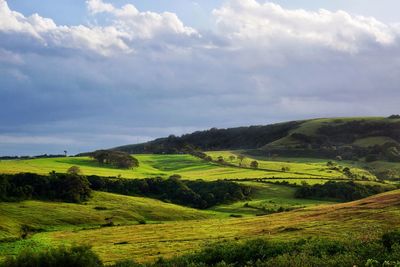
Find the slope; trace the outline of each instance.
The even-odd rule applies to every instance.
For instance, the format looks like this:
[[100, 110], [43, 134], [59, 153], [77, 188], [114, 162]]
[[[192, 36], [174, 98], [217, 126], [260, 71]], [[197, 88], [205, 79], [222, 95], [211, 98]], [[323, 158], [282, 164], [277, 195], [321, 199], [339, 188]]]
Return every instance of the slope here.
[[[0, 161], [0, 173], [10, 173], [29, 172], [41, 174], [47, 174], [53, 170], [57, 172], [64, 173], [72, 166], [78, 166], [84, 175], [115, 176], [120, 176], [124, 178], [144, 178], [160, 176], [163, 177], [168, 177], [174, 174], [179, 174], [184, 179], [202, 179], [206, 180], [229, 179], [258, 178], [268, 177], [283, 178], [301, 178], [306, 179], [311, 177], [333, 179], [344, 176], [339, 173], [322, 171], [318, 173], [314, 170], [303, 170], [297, 173], [295, 169], [303, 164], [294, 164], [291, 172], [286, 173], [279, 170], [279, 168], [272, 168], [269, 170], [261, 170], [231, 166], [224, 166], [211, 162], [207, 162], [191, 155], [180, 154], [170, 155], [140, 154], [139, 155], [134, 155], [139, 161], [140, 165], [138, 168], [128, 169], [120, 169], [105, 165], [100, 165], [93, 160], [87, 157], [50, 158], [40, 159], [18, 160], [6, 160]], [[278, 165], [278, 163], [272, 163]]]
[[335, 239], [373, 239], [390, 229], [398, 228], [400, 224], [400, 190], [397, 190], [349, 203], [330, 205], [324, 205], [265, 216], [234, 219], [215, 219], [196, 221], [174, 222], [157, 225], [140, 225], [115, 227], [81, 231], [77, 232], [69, 231], [62, 231], [47, 233], [40, 233], [34, 236], [30, 242], [41, 244], [86, 243], [92, 244], [94, 249], [106, 262], [110, 262], [121, 259], [129, 259], [133, 258], [138, 261], [149, 261], [161, 256], [169, 257], [187, 252], [216, 241], [262, 237], [280, 240], [290, 240], [317, 236]]
[[22, 235], [21, 231], [32, 232], [53, 231], [63, 229], [77, 230], [85, 228], [98, 228], [103, 225], [125, 225], [166, 221], [174, 221], [210, 218], [216, 216], [216, 213], [188, 208], [148, 198], [138, 197], [132, 197], [102, 192], [93, 192], [93, 198], [86, 203], [82, 204], [76, 204], [59, 202], [31, 201], [26, 201], [15, 203], [0, 202], [0, 240], [18, 238]]
[[188, 146], [206, 151], [215, 150], [225, 150], [270, 148], [301, 148], [313, 146], [320, 148], [327, 145], [353, 145], [359, 147], [368, 147], [376, 144], [382, 145], [388, 141], [396, 143], [400, 143], [400, 119], [396, 117], [352, 117], [350, 118], [327, 118], [296, 121], [260, 126], [240, 127], [236, 128], [220, 129], [213, 128], [209, 130], [195, 132], [190, 134], [186, 134], [179, 137], [171, 136], [154, 140], [146, 143], [121, 146], [113, 149], [124, 151], [131, 153], [176, 153], [183, 150]]

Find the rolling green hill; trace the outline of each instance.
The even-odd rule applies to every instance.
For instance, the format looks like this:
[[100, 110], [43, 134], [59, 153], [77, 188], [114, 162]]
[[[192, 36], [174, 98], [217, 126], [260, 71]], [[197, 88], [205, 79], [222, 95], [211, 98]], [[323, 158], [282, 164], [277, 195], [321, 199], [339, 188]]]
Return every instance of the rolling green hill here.
[[[349, 179], [343, 172], [329, 169], [326, 160], [321, 160], [317, 162], [308, 163], [302, 162], [289, 162], [283, 159], [271, 161], [267, 159], [263, 160], [257, 159], [260, 163], [260, 168], [258, 169], [237, 166], [236, 162], [232, 162], [232, 165], [223, 165], [212, 162], [208, 162], [191, 155], [182, 154], [168, 155], [146, 154], [133, 155], [139, 160], [139, 167], [130, 169], [120, 169], [107, 165], [101, 165], [92, 159], [85, 157], [51, 158], [20, 160], [4, 160], [0, 161], [0, 173], [10, 173], [29, 172], [41, 174], [47, 174], [52, 171], [64, 173], [72, 166], [78, 166], [84, 175], [115, 176], [120, 176], [126, 178], [168, 177], [174, 174], [180, 174], [182, 178], [190, 180], [201, 179], [207, 180], [228, 179], [263, 178], [318, 179]], [[359, 167], [353, 166], [349, 163], [341, 162], [343, 166], [350, 166], [353, 172], [359, 174], [359, 179], [363, 176], [370, 180], [375, 180], [375, 176]], [[238, 154], [241, 152], [218, 151], [208, 153], [215, 158], [221, 155], [228, 161], [229, 155]], [[252, 156], [246, 156], [246, 162], [253, 160]], [[282, 166], [290, 168], [282, 172]]]
[[[400, 191], [396, 190], [357, 201], [342, 204], [324, 205], [264, 216], [226, 219], [214, 219], [195, 221], [184, 221], [161, 224], [152, 224], [112, 227], [78, 231], [60, 231], [35, 234], [32, 239], [25, 241], [25, 245], [34, 243], [35, 245], [46, 244], [58, 245], [68, 243], [88, 243], [93, 245], [94, 251], [98, 253], [105, 262], [112, 262], [121, 259], [134, 259], [140, 262], [154, 260], [160, 256], [169, 257], [195, 250], [200, 247], [216, 241], [244, 239], [259, 237], [263, 237], [274, 240], [293, 240], [316, 236], [340, 240], [348, 240], [353, 238], [367, 240], [378, 238], [385, 232], [389, 230], [397, 229], [400, 224], [400, 213], [398, 208], [400, 204]], [[24, 241], [20, 242], [22, 247]]]
[[102, 192], [94, 192], [93, 198], [83, 204], [78, 204], [59, 202], [38, 201], [34, 200], [19, 202], [0, 202], [0, 241], [6, 239], [20, 238], [22, 226], [28, 226], [27, 231], [36, 232], [61, 230], [62, 229], [77, 230], [87, 228], [97, 228], [111, 222], [116, 225], [126, 225], [167, 221], [172, 221], [202, 219], [216, 217], [216, 213], [188, 208], [155, 200], [149, 198], [125, 196]]
[[199, 149], [204, 151], [223, 150], [257, 150], [255, 154], [305, 157], [328, 158], [334, 158], [338, 156], [345, 159], [354, 160], [359, 160], [369, 155], [381, 159], [400, 162], [400, 120], [396, 117], [357, 117], [355, 118], [329, 118], [287, 122], [278, 124], [222, 129], [213, 129], [186, 134], [179, 137], [173, 136], [158, 139], [142, 144], [121, 146], [113, 149], [134, 153], [176, 153], [193, 149]]

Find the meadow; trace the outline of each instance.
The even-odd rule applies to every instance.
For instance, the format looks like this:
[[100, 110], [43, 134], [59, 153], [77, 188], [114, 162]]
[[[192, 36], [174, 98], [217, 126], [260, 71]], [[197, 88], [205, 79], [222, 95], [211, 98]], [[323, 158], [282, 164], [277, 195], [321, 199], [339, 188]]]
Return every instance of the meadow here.
[[[335, 180], [349, 180], [340, 169], [348, 167], [360, 177], [364, 175], [364, 180], [356, 181], [360, 183], [376, 184], [376, 177], [359, 163], [344, 161], [334, 162], [335, 166], [343, 166], [338, 170], [332, 170], [325, 159], [252, 157], [241, 151], [215, 151], [206, 153], [216, 160], [221, 156], [226, 163], [208, 162], [193, 156], [184, 154], [168, 155], [140, 154], [134, 155], [139, 161], [140, 167], [131, 169], [119, 169], [99, 164], [89, 157], [77, 157], [49, 158], [23, 160], [0, 160], [0, 173], [10, 173], [29, 172], [44, 174], [54, 171], [64, 173], [72, 166], [78, 166], [84, 175], [93, 175], [119, 177], [123, 179], [157, 177], [167, 178], [177, 173], [185, 180], [203, 179], [207, 181], [222, 179], [230, 179], [252, 187], [253, 193], [251, 198], [238, 202], [221, 204], [205, 210], [198, 210], [168, 203], [150, 198], [127, 196], [94, 191], [92, 199], [80, 204], [32, 200], [17, 202], [0, 202], [0, 260], [8, 255], [14, 255], [29, 247], [39, 251], [53, 246], [79, 244], [89, 244], [105, 263], [110, 264], [122, 259], [133, 259], [139, 262], [153, 261], [161, 256], [168, 258], [194, 251], [215, 242], [234, 240], [245, 240], [257, 237], [280, 241], [284, 241], [317, 236], [340, 240], [355, 239], [375, 239], [388, 230], [396, 228], [400, 223], [400, 213], [397, 207], [400, 203], [400, 191], [398, 190], [349, 203], [341, 203], [329, 200], [298, 199], [294, 197], [296, 188], [287, 185], [266, 183], [287, 181], [293, 184], [307, 183], [312, 184]], [[247, 167], [254, 159], [260, 164], [258, 169]], [[237, 155], [245, 155], [241, 167]]]
[[[211, 243], [232, 240], [244, 240], [256, 237], [266, 238], [270, 240], [287, 241], [316, 236], [336, 240], [373, 240], [379, 238], [385, 231], [396, 229], [400, 223], [400, 213], [397, 207], [400, 203], [400, 191], [398, 190], [353, 202], [333, 205], [323, 205], [263, 216], [257, 216], [242, 218], [223, 218], [174, 222], [169, 222], [158, 224], [135, 225], [103, 228], [75, 231], [64, 231], [46, 232], [35, 234], [31, 239], [18, 241], [13, 244], [13, 248], [21, 248], [34, 245], [39, 249], [50, 245], [54, 246], [62, 244], [91, 244], [95, 252], [99, 254], [106, 263], [111, 263], [121, 259], [133, 259], [139, 262], [146, 262], [154, 260], [160, 256], [167, 257], [183, 254], [196, 250]], [[1, 244], [2, 251], [11, 250], [6, 244]]]
[[[351, 171], [359, 177], [363, 176], [370, 180], [376, 180], [376, 177], [370, 172], [362, 167], [359, 163], [347, 161], [339, 161], [323, 159], [301, 158], [293, 158], [250, 156], [244, 151], [239, 150], [237, 151], [217, 151], [207, 152], [205, 153], [214, 159], [218, 159], [218, 157], [222, 157], [226, 162], [237, 166], [241, 165], [249, 168], [252, 161], [256, 160], [258, 163], [258, 169], [267, 171], [271, 171], [283, 173], [288, 177], [292, 177], [294, 178], [298, 175], [305, 175], [309, 178], [326, 178], [324, 179], [341, 178], [345, 179], [347, 178], [341, 170], [334, 170], [327, 165], [328, 160], [338, 166], [347, 167], [351, 168]], [[245, 158], [241, 160], [237, 157], [241, 155]]]
[[32, 232], [64, 230], [77, 230], [89, 228], [97, 228], [111, 222], [116, 225], [121, 225], [147, 223], [154, 223], [162, 221], [172, 221], [202, 219], [216, 217], [223, 217], [215, 212], [198, 210], [172, 204], [149, 198], [127, 196], [95, 191], [92, 198], [87, 202], [80, 204], [32, 200], [20, 202], [0, 202], [0, 240], [4, 240], [16, 238], [20, 238], [22, 226], [26, 225], [30, 227]]
[[[215, 152], [206, 152], [215, 159], [219, 156], [223, 156], [230, 165], [228, 166], [206, 161], [187, 154], [169, 155], [142, 154], [134, 155], [139, 161], [140, 167], [129, 169], [120, 169], [105, 165], [101, 165], [89, 157], [44, 158], [39, 159], [17, 160], [4, 160], [0, 161], [0, 173], [10, 173], [29, 172], [41, 174], [46, 174], [53, 171], [64, 173], [72, 166], [78, 166], [84, 175], [89, 175], [110, 176], [126, 178], [168, 177], [175, 174], [181, 175], [183, 179], [191, 180], [200, 179], [208, 180], [229, 179], [260, 178], [269, 178], [326, 179], [344, 179], [348, 178], [342, 172], [330, 170], [326, 164], [327, 160], [321, 160], [317, 162], [296, 162], [291, 159], [269, 160], [256, 159], [259, 163], [259, 169], [254, 169], [247, 167], [243, 168], [238, 166], [238, 159], [229, 162], [229, 156], [236, 155], [241, 152], [219, 151]], [[364, 176], [372, 180], [376, 179], [373, 175], [367, 171], [349, 163], [343, 163], [343, 166], [351, 166], [352, 171], [360, 176]], [[257, 158], [251, 158], [247, 156], [243, 162], [246, 164]], [[282, 167], [286, 167], [285, 171], [282, 171]]]
[[334, 201], [303, 199], [294, 198], [296, 188], [288, 186], [267, 183], [251, 182], [241, 182], [241, 183], [252, 187], [254, 191], [250, 200], [240, 201], [234, 203], [219, 205], [212, 208], [210, 210], [244, 216], [258, 216], [265, 215], [269, 213], [278, 212], [279, 210], [284, 211], [318, 205], [338, 203]]

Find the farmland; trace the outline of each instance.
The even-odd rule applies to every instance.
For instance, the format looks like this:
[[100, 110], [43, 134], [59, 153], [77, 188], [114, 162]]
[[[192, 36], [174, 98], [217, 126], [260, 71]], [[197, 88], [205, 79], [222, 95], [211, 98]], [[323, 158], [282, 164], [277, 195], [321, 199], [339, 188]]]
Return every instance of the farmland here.
[[[126, 169], [120, 169], [105, 165], [101, 165], [88, 157], [47, 158], [41, 159], [15, 160], [4, 160], [0, 161], [0, 173], [8, 173], [29, 172], [41, 174], [47, 174], [52, 171], [64, 173], [72, 166], [78, 166], [84, 175], [89, 175], [110, 176], [126, 178], [167, 177], [177, 173], [185, 179], [202, 179], [206, 180], [229, 179], [258, 178], [284, 178], [311, 179], [316, 178], [333, 179], [337, 178], [346, 179], [346, 176], [342, 172], [330, 170], [326, 165], [327, 160], [322, 160], [315, 162], [308, 163], [304, 162], [296, 162], [288, 160], [261, 160], [257, 159], [259, 163], [259, 169], [245, 168], [237, 166], [237, 159], [230, 163], [228, 159], [230, 155], [236, 155], [237, 152], [223, 151], [219, 152], [207, 152], [215, 159], [219, 156], [223, 156], [232, 166], [221, 165], [214, 162], [207, 162], [193, 156], [184, 154], [174, 155], [165, 155], [143, 154], [134, 155], [139, 161], [140, 165], [138, 168]], [[364, 176], [371, 180], [376, 179], [371, 173], [358, 167], [355, 167], [351, 169], [360, 176]], [[246, 156], [245, 163], [253, 159]], [[282, 167], [287, 167], [288, 171], [282, 171]], [[343, 166], [352, 166], [349, 162]]]
[[[301, 238], [317, 236], [340, 240], [355, 238], [367, 240], [376, 238], [389, 229], [393, 229], [400, 224], [400, 213], [398, 209], [400, 202], [400, 191], [392, 191], [392, 192], [379, 195], [355, 202], [306, 208], [283, 213], [278, 213], [266, 216], [224, 219], [213, 219], [141, 225], [123, 226], [77, 231], [61, 231], [38, 233], [28, 240], [23, 240], [14, 244], [15, 247], [22, 247], [34, 244], [38, 247], [72, 243], [88, 243], [93, 245], [94, 251], [98, 253], [104, 261], [109, 263], [121, 259], [132, 258], [140, 262], [153, 260], [161, 256], [168, 257], [185, 253], [195, 250], [207, 244], [223, 240], [246, 239], [257, 236], [275, 240], [295, 240]], [[3, 249], [9, 249], [3, 244]]]

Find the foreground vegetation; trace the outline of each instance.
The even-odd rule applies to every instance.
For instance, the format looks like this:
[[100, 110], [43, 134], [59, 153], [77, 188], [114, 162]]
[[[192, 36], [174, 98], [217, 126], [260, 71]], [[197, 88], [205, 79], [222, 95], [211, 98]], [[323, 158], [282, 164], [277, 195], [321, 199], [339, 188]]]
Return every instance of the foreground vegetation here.
[[[221, 267], [225, 266], [236, 267], [242, 266], [273, 267], [281, 267], [344, 266], [359, 266], [376, 267], [380, 266], [395, 267], [400, 265], [400, 231], [386, 232], [380, 239], [364, 241], [358, 240], [335, 241], [324, 239], [302, 239], [297, 241], [285, 242], [269, 241], [265, 239], [256, 239], [243, 242], [225, 242], [208, 246], [196, 252], [168, 259], [159, 258], [155, 263], [140, 264], [130, 260], [118, 261], [112, 266], [119, 267], [183, 267], [190, 266], [197, 267], [216, 266]], [[45, 267], [67, 267], [71, 266], [80, 267], [100, 267], [104, 265], [100, 258], [87, 246], [78, 246], [54, 248], [38, 252], [31, 250], [26, 250], [15, 257], [8, 257], [0, 266], [5, 267], [34, 267], [38, 266]]]

